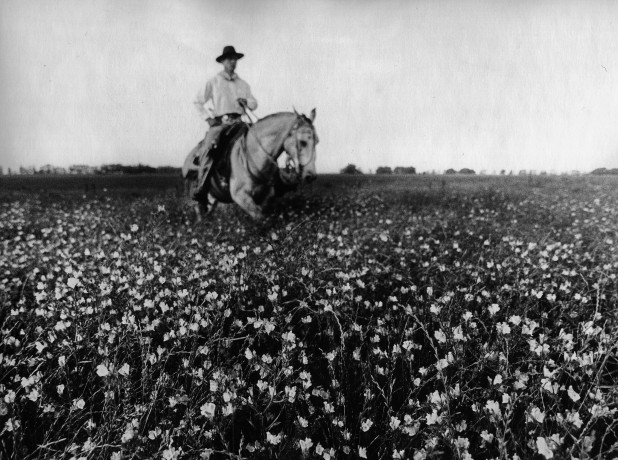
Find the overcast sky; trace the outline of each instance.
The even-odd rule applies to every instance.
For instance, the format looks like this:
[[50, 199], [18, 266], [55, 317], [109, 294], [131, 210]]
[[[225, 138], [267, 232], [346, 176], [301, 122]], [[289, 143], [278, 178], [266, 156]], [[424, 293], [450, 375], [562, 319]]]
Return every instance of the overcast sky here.
[[352, 162], [366, 171], [381, 166], [414, 165], [419, 171], [469, 167], [478, 170], [590, 170], [601, 166], [618, 168], [618, 1], [340, 1], [66, 0], [1, 0], [0, 9], [0, 163], [3, 167], [113, 163], [181, 166], [187, 152], [202, 138], [205, 126], [192, 103], [208, 78], [222, 69], [214, 60], [226, 44], [245, 54], [236, 71], [249, 83], [258, 102], [258, 116], [293, 109], [307, 113], [317, 107], [318, 172], [333, 172]]

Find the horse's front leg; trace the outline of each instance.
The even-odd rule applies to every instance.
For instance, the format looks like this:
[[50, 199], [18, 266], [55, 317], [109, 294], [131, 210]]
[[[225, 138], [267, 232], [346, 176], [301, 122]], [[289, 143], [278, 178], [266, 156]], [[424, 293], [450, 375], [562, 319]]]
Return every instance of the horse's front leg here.
[[255, 220], [262, 220], [264, 217], [264, 212], [262, 206], [256, 203], [253, 193], [255, 191], [250, 188], [239, 185], [236, 187], [232, 188], [231, 193], [232, 199]]

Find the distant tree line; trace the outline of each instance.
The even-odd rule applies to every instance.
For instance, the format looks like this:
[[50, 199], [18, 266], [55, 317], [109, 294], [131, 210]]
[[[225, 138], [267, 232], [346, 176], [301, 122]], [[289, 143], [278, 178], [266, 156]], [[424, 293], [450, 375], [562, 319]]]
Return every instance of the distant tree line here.
[[340, 173], [343, 174], [355, 175], [359, 175], [363, 174], [362, 172], [356, 165], [352, 164], [348, 164], [348, 165], [340, 170]]
[[412, 167], [406, 167], [398, 166], [393, 169], [388, 166], [381, 166], [376, 169], [376, 174], [406, 174], [411, 175], [416, 174], [416, 168]]
[[110, 164], [101, 166], [100, 170], [100, 174], [163, 174], [180, 173], [181, 169], [176, 167], [169, 166], [153, 167], [141, 164], [128, 166], [120, 164]]
[[[380, 166], [376, 169], [375, 174], [416, 174], [416, 169], [413, 167], [403, 167], [399, 166], [394, 168], [394, 169], [388, 166]], [[347, 166], [340, 170], [340, 173], [343, 174], [358, 175], [363, 173], [356, 165], [352, 164], [348, 164]]]
[[445, 174], [449, 175], [458, 174], [470, 175], [474, 175], [477, 173], [473, 170], [468, 168], [463, 168], [458, 171], [455, 170], [451, 168], [447, 170], [446, 169]]
[[618, 168], [606, 169], [608, 168], [597, 168], [590, 173], [593, 175], [618, 175]]
[[[64, 174], [79, 175], [92, 175], [133, 174], [172, 174], [176, 173], [180, 174], [181, 168], [169, 166], [155, 167], [141, 164], [135, 165], [107, 164], [99, 167], [84, 165], [72, 165], [67, 168], [50, 165], [41, 166], [40, 168], [20, 166], [18, 171], [13, 172], [9, 167], [8, 170], [9, 175], [17, 174], [22, 175], [60, 175]], [[3, 170], [0, 167], [0, 176]]]

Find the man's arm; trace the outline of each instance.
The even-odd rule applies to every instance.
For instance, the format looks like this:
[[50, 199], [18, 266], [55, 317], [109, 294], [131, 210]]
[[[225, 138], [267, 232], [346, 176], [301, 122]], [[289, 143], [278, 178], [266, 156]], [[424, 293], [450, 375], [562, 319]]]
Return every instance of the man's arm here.
[[252, 94], [249, 86], [247, 83], [246, 88], [246, 100], [247, 106], [250, 110], [254, 110], [256, 109], [258, 105], [257, 101]]
[[212, 100], [212, 80], [209, 80], [206, 84], [204, 91], [199, 92], [194, 103], [202, 119], [205, 120], [212, 117], [208, 110], [205, 108], [205, 104], [210, 100]]

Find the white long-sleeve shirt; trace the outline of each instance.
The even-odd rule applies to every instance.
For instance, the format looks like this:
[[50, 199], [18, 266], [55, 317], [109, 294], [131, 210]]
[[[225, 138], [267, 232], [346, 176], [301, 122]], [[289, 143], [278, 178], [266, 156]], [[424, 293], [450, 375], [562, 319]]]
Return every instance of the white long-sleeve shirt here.
[[[207, 82], [204, 91], [200, 91], [195, 101], [195, 104], [203, 120], [215, 116], [220, 116], [231, 113], [243, 114], [243, 110], [237, 100], [240, 98], [247, 100], [247, 106], [252, 110], [257, 109], [257, 102], [251, 92], [249, 85], [235, 73], [231, 76], [223, 70]], [[212, 101], [212, 115], [206, 108], [206, 103]]]

